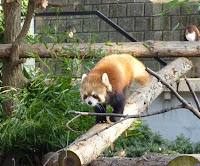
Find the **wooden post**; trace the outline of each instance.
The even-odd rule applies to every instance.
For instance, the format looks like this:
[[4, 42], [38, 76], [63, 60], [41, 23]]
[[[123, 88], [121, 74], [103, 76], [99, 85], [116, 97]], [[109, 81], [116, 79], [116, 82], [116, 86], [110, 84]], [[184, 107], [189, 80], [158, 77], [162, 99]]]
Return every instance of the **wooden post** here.
[[[87, 164], [94, 160], [120, 136], [136, 119], [129, 119], [115, 125], [108, 129], [104, 130], [104, 131], [89, 138], [87, 137], [109, 126], [110, 125], [106, 123], [102, 124], [98, 124], [93, 127], [73, 143], [71, 145], [67, 150], [60, 153], [58, 161], [60, 165], [65, 166], [78, 166]], [[152, 78], [151, 83], [145, 87], [138, 88], [130, 97], [126, 105], [125, 109], [124, 114], [131, 115], [148, 112], [148, 107], [162, 92], [165, 88], [165, 86], [159, 82], [158, 82], [156, 78]], [[170, 84], [176, 81], [183, 75], [189, 71], [192, 67], [192, 62], [185, 58], [178, 58], [159, 71], [158, 74], [166, 80]]]

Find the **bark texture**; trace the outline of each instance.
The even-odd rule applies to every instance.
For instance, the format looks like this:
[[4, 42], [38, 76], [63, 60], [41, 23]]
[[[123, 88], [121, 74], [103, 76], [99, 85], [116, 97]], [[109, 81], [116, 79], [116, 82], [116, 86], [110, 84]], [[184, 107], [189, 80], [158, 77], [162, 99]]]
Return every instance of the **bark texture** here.
[[[2, 86], [6, 88], [4, 89], [8, 91], [11, 86], [17, 90], [21, 88], [26, 84], [28, 83], [28, 81], [24, 76], [22, 70], [21, 64], [26, 61], [22, 59], [20, 59], [19, 50], [24, 40], [29, 29], [31, 19], [34, 12], [35, 6], [35, 1], [33, 0], [29, 0], [29, 3], [28, 10], [24, 25], [22, 31], [21, 30], [21, 10], [22, 4], [21, 0], [15, 0], [12, 2], [7, 3], [5, 0], [3, 4], [3, 8], [5, 19], [5, 43], [12, 43], [9, 51], [10, 52], [10, 56], [5, 57], [3, 60], [2, 82]], [[14, 102], [13, 100], [9, 100], [11, 101], [7, 101], [3, 102], [3, 108], [6, 113], [9, 117], [12, 113]]]
[[140, 157], [130, 158], [122, 157], [104, 158], [99, 158], [91, 162], [88, 166], [178, 166], [191, 166], [196, 164], [199, 163], [199, 155], [194, 154], [184, 155], [175, 155], [169, 154], [171, 155], [165, 155], [153, 153], [151, 153]]
[[[19, 34], [21, 30], [21, 5], [22, 5], [21, 1], [14, 1], [10, 3], [7, 3], [5, 0], [3, 4], [3, 8], [5, 19], [5, 35], [4, 33], [5, 38], [4, 39], [5, 43], [13, 43]], [[6, 87], [18, 87], [21, 83], [20, 76], [22, 73], [21, 69], [15, 64], [16, 60], [20, 59], [19, 58], [16, 53], [17, 52], [12, 52], [8, 58], [3, 59], [3, 63], [2, 80], [2, 85]], [[3, 102], [3, 107], [7, 114], [8, 115], [10, 115], [12, 111], [11, 106], [13, 105], [13, 101], [5, 101], [7, 102]], [[12, 49], [12, 44], [11, 46], [11, 48], [10, 53]], [[5, 88], [8, 89], [10, 88]]]

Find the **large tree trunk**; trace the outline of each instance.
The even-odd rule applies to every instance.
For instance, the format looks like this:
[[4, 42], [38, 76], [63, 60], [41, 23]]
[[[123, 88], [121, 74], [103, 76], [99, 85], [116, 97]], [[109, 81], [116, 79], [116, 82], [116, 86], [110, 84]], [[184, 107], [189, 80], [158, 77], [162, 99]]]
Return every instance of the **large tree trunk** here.
[[5, 38], [4, 39], [5, 43], [13, 43], [19, 34], [21, 30], [21, 9], [22, 5], [21, 0], [17, 0], [19, 1], [14, 1], [10, 3], [6, 3], [6, 1], [4, 1], [3, 6], [4, 17], [5, 23], [5, 30], [4, 34]]
[[[106, 123], [102, 124], [98, 124], [93, 127], [87, 132], [71, 144], [70, 147], [61, 153], [60, 153], [58, 162], [63, 166], [71, 166], [74, 164], [77, 166], [87, 164], [98, 157], [101, 153], [113, 143], [127, 128], [133, 123], [135, 119], [128, 119], [109, 128], [98, 134], [95, 132], [102, 130], [110, 125]], [[130, 97], [125, 107], [124, 114], [131, 115], [137, 114], [141, 114], [146, 112], [148, 107], [161, 93], [166, 87], [159, 82], [158, 82], [156, 78], [152, 78], [152, 82], [145, 87], [138, 88]], [[190, 70], [192, 66], [192, 64], [188, 59], [184, 58], [178, 58], [162, 69], [157, 73], [162, 77], [170, 84], [174, 82], [180, 78], [184, 74]], [[50, 165], [56, 160], [51, 161], [49, 165]]]
[[[22, 88], [24, 84], [25, 84], [29, 81], [24, 77], [22, 70], [21, 63], [25, 62], [24, 61], [23, 59], [20, 59], [19, 54], [19, 50], [21, 45], [25, 38], [27, 32], [28, 32], [27, 28], [29, 28], [29, 26], [25, 26], [23, 27], [24, 29], [23, 33], [19, 33], [21, 32], [21, 10], [22, 4], [21, 0], [15, 0], [12, 2], [6, 3], [8, 2], [4, 1], [3, 6], [4, 15], [5, 19], [5, 33], [4, 37], [5, 43], [13, 43], [12, 47], [10, 51], [10, 56], [6, 58], [3, 59], [2, 83], [4, 90], [9, 90], [11, 86], [17, 90], [19, 89], [17, 88]], [[3, 108], [7, 115], [11, 114], [13, 109], [13, 105], [14, 101], [10, 99], [10, 101], [3, 102]], [[27, 16], [28, 18], [29, 14], [33, 13], [35, 6], [35, 1], [31, 0], [30, 0], [29, 4], [32, 4], [32, 10], [31, 12], [27, 12]], [[30, 21], [26, 18], [27, 24], [31, 25], [30, 24]]]
[[[13, 43], [19, 34], [21, 30], [21, 6], [22, 4], [20, 0], [19, 1], [15, 1], [11, 3], [7, 3], [6, 0], [3, 4], [3, 8], [5, 20], [5, 28], [4, 39], [5, 43]], [[21, 86], [21, 79], [20, 75], [22, 74], [22, 70], [19, 65], [16, 65], [15, 63], [19, 58], [17, 52], [12, 52], [9, 58], [3, 59], [3, 64], [2, 79], [2, 83], [3, 87], [8, 87], [4, 89], [9, 89], [9, 87], [14, 87], [18, 88], [19, 87]], [[6, 112], [7, 115], [10, 115], [12, 112], [13, 101], [12, 100], [10, 101], [3, 102], [3, 107]]]

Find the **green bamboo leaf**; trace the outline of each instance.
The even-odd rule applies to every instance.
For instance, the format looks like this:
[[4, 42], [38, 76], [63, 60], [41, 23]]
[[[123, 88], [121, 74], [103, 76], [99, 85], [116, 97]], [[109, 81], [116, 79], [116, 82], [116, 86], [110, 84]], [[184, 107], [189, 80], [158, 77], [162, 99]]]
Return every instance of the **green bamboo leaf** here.
[[188, 7], [186, 7], [186, 10], [188, 14], [191, 14], [190, 8]]
[[3, 62], [4, 61], [0, 60], [0, 68], [4, 67], [3, 66]]
[[147, 48], [150, 48], [144, 43], [143, 42], [143, 46]]
[[112, 41], [109, 41], [105, 42], [105, 45], [108, 46], [114, 46], [110, 44], [108, 44]]
[[168, 2], [166, 7], [164, 9], [162, 13], [164, 15], [168, 9], [169, 10], [172, 6], [173, 8], [173, 4], [174, 6], [178, 1], [179, 0], [175, 0]]
[[178, 2], [172, 5], [172, 7], [177, 7], [182, 5], [188, 2], [190, 0], [185, 0], [181, 2]]
[[179, 26], [179, 22], [172, 30], [172, 31], [176, 30]]
[[30, 76], [25, 67], [23, 67], [23, 71], [24, 75], [27, 79], [30, 79]]
[[120, 46], [123, 45], [117, 42], [116, 43], [116, 44], [116, 45]]

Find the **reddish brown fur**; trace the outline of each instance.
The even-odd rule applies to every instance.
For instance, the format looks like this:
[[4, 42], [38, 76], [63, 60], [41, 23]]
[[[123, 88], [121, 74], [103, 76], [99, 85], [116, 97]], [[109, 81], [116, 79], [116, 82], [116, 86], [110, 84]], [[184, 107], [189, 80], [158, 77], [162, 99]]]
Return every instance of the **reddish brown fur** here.
[[130, 55], [124, 54], [120, 54], [122, 55], [111, 55], [104, 58], [99, 61], [96, 65], [90, 72], [87, 77], [83, 80], [83, 82], [81, 86], [81, 91], [82, 95], [86, 90], [88, 94], [88, 96], [93, 91], [94, 91], [98, 94], [102, 94], [107, 97], [105, 86], [101, 81], [103, 73], [107, 73], [110, 83], [112, 86], [112, 92], [113, 94], [117, 93], [121, 94], [123, 93], [123, 89], [129, 85], [133, 79], [142, 85], [145, 85], [150, 82], [150, 77], [148, 73], [146, 72], [145, 67], [142, 63]]
[[196, 36], [195, 42], [196, 41], [198, 41], [200, 37], [200, 34], [198, 28], [194, 25], [190, 24], [192, 25], [187, 26], [184, 32], [184, 41], [188, 41], [186, 37], [187, 34], [190, 33], [195, 32]]
[[101, 75], [98, 73], [94, 74], [91, 74], [86, 77], [83, 81], [82, 85], [81, 86], [81, 95], [82, 93], [82, 96], [85, 91], [83, 90], [87, 90], [87, 94], [88, 92], [87, 96], [92, 96], [92, 92], [93, 92], [95, 88], [95, 92], [98, 94], [104, 94], [102, 95], [107, 96], [106, 91], [105, 85], [102, 83], [101, 79]]

